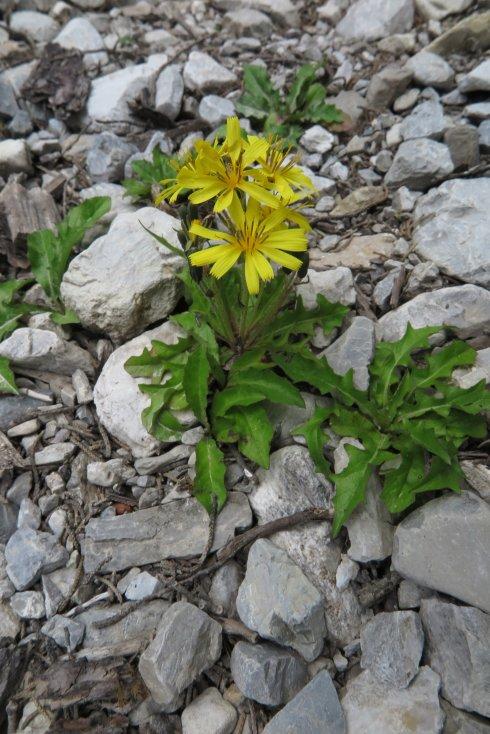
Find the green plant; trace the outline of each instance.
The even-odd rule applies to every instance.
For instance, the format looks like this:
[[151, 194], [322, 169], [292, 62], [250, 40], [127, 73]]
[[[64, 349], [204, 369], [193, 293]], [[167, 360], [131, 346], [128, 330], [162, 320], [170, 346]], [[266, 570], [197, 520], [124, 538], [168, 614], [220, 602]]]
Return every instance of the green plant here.
[[148, 383], [140, 384], [140, 390], [150, 397], [150, 405], [143, 411], [142, 419], [147, 430], [162, 441], [178, 441], [185, 428], [179, 420], [179, 411], [190, 408], [208, 434], [197, 446], [195, 496], [210, 511], [215, 496], [220, 509], [226, 500], [223, 456], [217, 444], [235, 444], [243, 455], [263, 467], [268, 467], [270, 446], [274, 430], [267, 413], [267, 403], [304, 406], [300, 392], [276, 365], [279, 358], [287, 359], [308, 349], [308, 340], [316, 326], [321, 326], [326, 333], [340, 325], [347, 311], [344, 306], [331, 304], [319, 295], [317, 307], [311, 310], [305, 309], [300, 298], [295, 296], [291, 274], [282, 273], [264, 288], [258, 296], [251, 296], [235, 271], [231, 272], [220, 283], [206, 274], [199, 283], [192, 278], [189, 269], [185, 267], [180, 276], [184, 283], [190, 310], [172, 317], [172, 321], [186, 333], [173, 346], [156, 341], [140, 355], [128, 359], [126, 369], [132, 376], [148, 378]]
[[126, 194], [136, 200], [145, 199], [152, 200], [152, 186], [158, 184], [163, 180], [171, 178], [175, 175], [175, 169], [171, 162], [171, 157], [164, 153], [159, 146], [155, 146], [152, 152], [152, 161], [148, 161], [144, 159], [133, 161], [131, 165], [135, 175], [131, 178], [122, 181]]
[[[19, 280], [9, 280], [0, 283], [0, 342], [19, 326], [20, 319], [25, 315], [47, 311], [51, 313], [51, 318], [55, 323], [62, 324], [78, 323], [78, 318], [73, 311], [65, 310], [60, 298], [60, 288], [62, 279], [74, 247], [79, 244], [87, 230], [91, 228], [102, 216], [110, 210], [111, 202], [110, 197], [94, 197], [71, 209], [65, 218], [58, 224], [56, 233], [48, 229], [35, 231], [27, 236], [27, 252], [34, 278]], [[52, 304], [52, 308], [45, 308], [40, 306], [22, 302], [19, 298], [22, 290], [33, 283], [35, 278]], [[0, 362], [0, 393], [18, 393], [12, 372], [6, 359], [2, 358]]]
[[235, 105], [238, 112], [261, 123], [266, 134], [279, 135], [287, 144], [294, 144], [302, 134], [304, 124], [315, 123], [331, 124], [343, 122], [343, 114], [335, 105], [325, 103], [326, 90], [316, 79], [316, 66], [307, 64], [299, 68], [287, 93], [282, 94], [274, 87], [266, 70], [262, 66], [247, 65], [244, 70], [244, 93]]
[[[336, 375], [325, 360], [303, 354], [276, 358], [276, 362], [294, 383], [308, 382], [324, 394], [330, 394], [334, 399], [328, 407], [318, 409], [310, 420], [295, 430], [295, 434], [304, 436], [317, 468], [335, 482], [333, 535], [337, 533], [356, 507], [364, 500], [367, 483], [374, 469], [378, 466], [383, 485], [381, 498], [391, 512], [398, 513], [412, 505], [421, 493], [444, 489], [459, 491], [463, 475], [458, 462], [458, 450], [468, 438], [485, 438], [486, 424], [481, 412], [490, 407], [490, 394], [486, 391], [484, 379], [469, 389], [461, 389], [451, 379], [453, 369], [474, 364], [476, 352], [463, 341], [455, 340], [440, 349], [429, 351], [429, 337], [442, 327], [415, 329], [408, 325], [405, 335], [399, 341], [378, 343], [370, 371], [370, 387], [366, 392], [355, 389], [352, 370], [343, 376]], [[327, 424], [339, 437], [351, 437], [360, 441], [362, 447], [345, 444], [349, 463], [339, 474], [332, 474], [323, 452], [327, 439], [324, 428]]]

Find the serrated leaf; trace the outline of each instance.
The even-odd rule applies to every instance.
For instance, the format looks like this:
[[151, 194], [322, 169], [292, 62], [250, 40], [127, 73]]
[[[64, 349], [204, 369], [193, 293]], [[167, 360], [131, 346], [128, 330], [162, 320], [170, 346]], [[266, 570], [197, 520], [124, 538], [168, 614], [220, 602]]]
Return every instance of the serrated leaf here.
[[328, 478], [331, 474], [330, 464], [326, 459], [324, 455], [324, 448], [326, 441], [326, 435], [323, 426], [325, 422], [331, 414], [332, 408], [327, 408], [317, 407], [309, 420], [295, 428], [290, 435], [302, 435], [306, 440], [308, 449], [315, 465], [317, 472], [322, 473]]
[[13, 394], [19, 394], [19, 391], [16, 386], [15, 382], [15, 378], [13, 373], [9, 365], [9, 360], [4, 357], [0, 357], [0, 393]]
[[395, 514], [401, 512], [412, 504], [415, 499], [415, 489], [423, 480], [425, 469], [425, 457], [423, 447], [411, 446], [406, 443], [401, 454], [401, 461], [399, 466], [387, 472], [383, 478], [383, 485], [381, 496], [384, 503], [391, 512]]
[[410, 422], [405, 425], [406, 433], [418, 444], [423, 448], [429, 451], [433, 454], [441, 458], [444, 463], [450, 465], [452, 460], [450, 449], [446, 442], [436, 436], [429, 426], [421, 422]]
[[344, 318], [348, 312], [348, 308], [340, 304], [331, 304], [320, 293], [317, 297], [317, 306], [312, 309], [306, 309], [302, 303], [302, 299], [298, 298], [294, 309], [285, 310], [270, 326], [262, 340], [265, 344], [273, 344], [276, 349], [285, 344], [292, 335], [313, 335], [316, 326], [321, 326], [327, 335], [334, 328], [341, 325]]
[[270, 369], [261, 369], [250, 368], [246, 369], [242, 369], [238, 372], [231, 371], [230, 377], [228, 383], [229, 388], [239, 387], [252, 392], [257, 391], [262, 393], [263, 398], [275, 403], [304, 407], [304, 401], [298, 389], [288, 380], [279, 376]]
[[218, 511], [224, 506], [227, 498], [227, 492], [224, 481], [225, 473], [225, 467], [223, 454], [213, 438], [205, 437], [199, 441], [196, 447], [196, 476], [194, 482], [194, 496], [201, 503], [208, 513], [211, 513], [213, 509], [213, 497], [215, 497]]
[[260, 405], [255, 404], [247, 407], [235, 407], [228, 413], [227, 417], [233, 425], [239, 437], [238, 442], [238, 447], [242, 454], [261, 466], [265, 468], [269, 468], [270, 445], [274, 431], [266, 412]]
[[199, 313], [188, 311], [171, 317], [171, 321], [177, 324], [189, 334], [193, 336], [205, 349], [209, 357], [215, 364], [219, 364], [220, 359], [219, 354], [219, 350], [215, 335], [209, 324], [201, 318]]
[[227, 387], [223, 390], [215, 394], [212, 404], [212, 413], [214, 418], [220, 417], [224, 417], [230, 409], [236, 406], [247, 406], [264, 400], [264, 395], [262, 390], [257, 389], [253, 390], [243, 386], [237, 386], [233, 387]]
[[303, 110], [305, 98], [309, 86], [311, 86], [315, 79], [315, 67], [311, 64], [305, 64], [297, 70], [294, 80], [286, 97], [286, 103], [289, 114], [294, 114], [298, 109]]
[[206, 348], [202, 345], [198, 345], [194, 351], [190, 354], [184, 369], [183, 382], [183, 386], [188, 405], [202, 424], [206, 426], [208, 422], [207, 417], [207, 405], [208, 383], [210, 372], [210, 367], [206, 352]]
[[242, 96], [235, 104], [237, 110], [243, 114], [248, 113], [249, 116], [259, 119], [264, 119], [270, 111], [277, 110], [281, 106], [279, 92], [274, 88], [266, 70], [262, 67], [253, 65], [245, 65], [243, 77], [244, 91]]
[[180, 440], [182, 432], [185, 428], [172, 413], [166, 407], [170, 399], [170, 390], [161, 386], [153, 385], [140, 385], [140, 390], [149, 396], [150, 400], [150, 405], [142, 411], [141, 417], [143, 425], [151, 435], [155, 436], [158, 440], [167, 442]]

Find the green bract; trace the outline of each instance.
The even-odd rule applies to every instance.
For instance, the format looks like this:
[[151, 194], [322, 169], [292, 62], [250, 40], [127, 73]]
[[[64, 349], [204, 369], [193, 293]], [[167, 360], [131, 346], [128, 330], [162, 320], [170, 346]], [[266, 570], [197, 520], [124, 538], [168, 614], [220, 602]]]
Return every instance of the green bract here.
[[325, 103], [326, 92], [322, 84], [316, 81], [316, 67], [310, 63], [299, 68], [287, 94], [282, 96], [273, 85], [267, 72], [263, 67], [250, 65], [244, 67], [244, 93], [235, 105], [237, 111], [245, 116], [261, 122], [265, 133], [278, 135], [290, 144], [296, 143], [303, 132], [302, 125], [310, 123], [322, 123], [326, 124], [341, 123], [344, 115], [335, 105]]

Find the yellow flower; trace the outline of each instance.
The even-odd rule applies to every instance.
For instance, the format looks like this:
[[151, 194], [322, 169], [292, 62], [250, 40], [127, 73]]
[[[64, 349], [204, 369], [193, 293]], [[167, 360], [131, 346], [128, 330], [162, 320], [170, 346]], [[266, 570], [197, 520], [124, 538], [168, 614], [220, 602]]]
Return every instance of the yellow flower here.
[[228, 208], [230, 231], [225, 232], [205, 227], [197, 220], [191, 225], [190, 233], [210, 240], [225, 243], [213, 246], [190, 255], [190, 263], [194, 266], [204, 266], [212, 264], [211, 275], [219, 279], [226, 274], [243, 254], [244, 258], [245, 277], [248, 290], [252, 295], [258, 293], [260, 281], [268, 281], [274, 277], [274, 271], [269, 260], [296, 271], [302, 264], [300, 259], [290, 254], [290, 252], [301, 252], [307, 250], [307, 238], [304, 230], [300, 227], [289, 228], [285, 223], [290, 218], [290, 211], [284, 207], [277, 208], [272, 211], [263, 207], [253, 199], [249, 199], [245, 212], [237, 196]]
[[183, 191], [190, 189], [193, 193], [188, 197], [191, 203], [200, 204], [216, 197], [214, 211], [219, 213], [230, 206], [238, 191], [242, 192], [262, 203], [274, 208], [280, 205], [278, 198], [259, 182], [253, 181], [254, 170], [251, 166], [261, 157], [265, 156], [269, 145], [266, 140], [250, 135], [246, 141], [241, 137], [238, 117], [232, 117], [227, 119], [227, 132], [224, 143], [212, 145], [205, 141], [198, 141], [195, 146], [197, 155], [182, 166], [175, 179], [171, 179], [161, 182], [165, 184], [170, 183], [157, 198], [157, 203], [166, 197], [173, 203]]
[[266, 154], [258, 157], [259, 167], [252, 172], [253, 177], [264, 186], [277, 192], [286, 204], [304, 197], [310, 192], [314, 190], [313, 184], [309, 177], [296, 165], [297, 159], [290, 154], [290, 150], [283, 150], [278, 142], [268, 144]]

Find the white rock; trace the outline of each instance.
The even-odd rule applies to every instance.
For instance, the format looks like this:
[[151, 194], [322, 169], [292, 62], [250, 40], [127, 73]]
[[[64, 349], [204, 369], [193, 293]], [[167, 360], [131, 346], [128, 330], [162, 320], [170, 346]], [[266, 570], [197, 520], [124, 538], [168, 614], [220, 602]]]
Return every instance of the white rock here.
[[415, 81], [424, 86], [429, 86], [442, 89], [450, 89], [454, 79], [454, 71], [445, 59], [438, 55], [428, 51], [422, 50], [409, 59], [406, 65], [413, 73]]
[[165, 68], [159, 75], [156, 81], [155, 90], [155, 109], [170, 120], [175, 120], [179, 114], [181, 109], [184, 90], [184, 84], [180, 65], [176, 64], [172, 64]]
[[[117, 183], [101, 182], [81, 190], [79, 194], [82, 200], [98, 196], [109, 196], [111, 199], [111, 208], [99, 221], [90, 233], [94, 231], [101, 234], [105, 233], [107, 227], [116, 217], [119, 214], [131, 212], [135, 212], [136, 210], [129, 197], [125, 196], [125, 188]], [[99, 231], [98, 225], [102, 226]]]
[[302, 297], [304, 305], [308, 308], [314, 308], [316, 305], [316, 297], [319, 293], [332, 303], [340, 303], [343, 305], [353, 305], [356, 300], [356, 295], [353, 276], [351, 270], [346, 267], [338, 267], [330, 270], [320, 271], [309, 269], [306, 282], [300, 284], [297, 289], [297, 293]]
[[102, 461], [92, 462], [87, 465], [87, 477], [88, 481], [99, 486], [110, 487], [119, 482], [125, 481], [135, 475], [135, 470], [132, 466], [128, 466], [122, 458], [115, 458], [107, 461]]
[[463, 368], [455, 370], [452, 375], [452, 379], [462, 388], [467, 389], [471, 387], [481, 380], [485, 380], [486, 385], [490, 383], [490, 347], [477, 351], [474, 365], [470, 368], [465, 369]]
[[356, 0], [336, 27], [337, 32], [349, 40], [358, 40], [373, 41], [397, 33], [403, 33], [410, 30], [412, 26], [414, 15], [413, 0]]
[[13, 12], [10, 18], [10, 30], [16, 33], [24, 34], [28, 39], [34, 43], [47, 43], [55, 37], [59, 29], [58, 23], [46, 14], [28, 10]]
[[57, 463], [62, 463], [73, 455], [76, 449], [75, 445], [69, 442], [50, 444], [40, 451], [35, 452], [34, 456], [35, 464], [39, 466], [47, 465]]
[[470, 92], [481, 91], [490, 91], [490, 58], [481, 63], [465, 76], [460, 82], [458, 86], [459, 91], [465, 94]]
[[124, 593], [127, 600], [134, 601], [138, 601], [148, 597], [157, 592], [161, 584], [158, 579], [146, 571], [144, 571], [137, 574], [129, 583]]
[[473, 0], [415, 0], [416, 8], [423, 17], [427, 19], [432, 19], [441, 20], [449, 15], [461, 13], [472, 5]]
[[310, 152], [323, 154], [331, 150], [335, 142], [335, 136], [327, 130], [322, 125], [315, 125], [312, 127], [307, 129], [300, 139], [300, 143], [304, 148]]
[[230, 26], [231, 30], [239, 37], [246, 36], [266, 36], [272, 32], [273, 28], [270, 18], [261, 11], [250, 8], [242, 8], [227, 13], [224, 18]]
[[299, 14], [292, 0], [216, 0], [216, 6], [229, 10], [246, 9], [256, 9], [265, 13], [282, 25], [287, 26], [298, 27], [299, 21]]
[[407, 186], [408, 188], [422, 191], [436, 184], [454, 170], [454, 165], [452, 161], [449, 149], [446, 145], [426, 138], [419, 138], [412, 140], [408, 140], [401, 144], [398, 149], [392, 164], [385, 177], [385, 184], [389, 187]]
[[21, 625], [19, 617], [18, 617], [7, 603], [0, 603], [0, 643], [3, 645], [14, 641], [20, 631]]
[[376, 329], [378, 339], [389, 341], [396, 341], [404, 335], [408, 322], [415, 328], [419, 328], [443, 324], [454, 329], [457, 335], [462, 338], [481, 334], [490, 331], [490, 294], [486, 289], [468, 284], [463, 286], [449, 287], [430, 292], [423, 293], [382, 317], [378, 322]]
[[106, 235], [97, 239], [85, 250], [72, 260], [63, 278], [61, 289], [64, 304], [75, 311], [85, 326], [106, 333], [116, 340], [122, 340], [136, 334], [150, 324], [168, 315], [174, 308], [181, 292], [180, 283], [176, 275], [182, 261], [158, 243], [143, 229], [142, 224], [177, 247], [181, 247], [176, 232], [180, 227], [179, 220], [153, 207], [147, 207], [132, 213], [125, 213], [117, 216]]
[[20, 139], [7, 139], [0, 141], [0, 175], [6, 177], [13, 173], [18, 173], [23, 172], [28, 173], [32, 173], [32, 166], [30, 156], [29, 149], [25, 141]]
[[375, 340], [374, 323], [366, 317], [356, 316], [349, 327], [329, 346], [321, 353], [326, 359], [331, 368], [339, 375], [346, 374], [351, 368], [354, 372], [354, 385], [361, 390], [367, 390], [369, 383], [369, 365], [374, 355]]
[[208, 95], [203, 97], [200, 103], [198, 113], [200, 118], [210, 126], [210, 127], [215, 128], [227, 120], [227, 118], [233, 116], [235, 113], [235, 108], [232, 101], [216, 95]]
[[99, 418], [104, 426], [112, 435], [130, 448], [136, 457], [148, 456], [157, 452], [162, 444], [148, 433], [141, 422], [141, 411], [149, 405], [149, 398], [139, 391], [138, 385], [139, 381], [129, 375], [124, 368], [124, 364], [130, 356], [140, 355], [144, 347], [150, 347], [153, 339], [175, 344], [182, 334], [181, 329], [168, 322], [139, 336], [115, 350], [105, 364], [94, 388], [94, 400]]
[[404, 140], [408, 140], [418, 138], [423, 138], [440, 139], [448, 127], [448, 122], [444, 115], [444, 110], [442, 106], [438, 101], [430, 100], [420, 103], [401, 123], [401, 132]]
[[218, 90], [222, 87], [235, 83], [237, 79], [236, 75], [214, 59], [208, 54], [198, 51], [192, 51], [189, 56], [184, 68], [183, 76], [185, 85], [189, 90], [202, 92]]
[[359, 565], [346, 555], [343, 555], [341, 562], [337, 569], [336, 576], [336, 585], [339, 591], [344, 591], [348, 586], [350, 582], [356, 578], [359, 571]]
[[182, 734], [231, 734], [234, 730], [237, 720], [237, 713], [232, 704], [225, 700], [221, 695], [217, 688], [209, 687], [186, 707], [182, 714]]
[[[102, 37], [94, 26], [86, 18], [78, 17], [70, 20], [56, 37], [53, 41], [65, 49], [76, 49], [84, 53], [84, 65], [88, 68], [93, 68], [108, 63], [108, 56], [104, 50], [104, 43]], [[94, 53], [85, 53], [89, 51]]]
[[0, 356], [8, 358], [14, 366], [22, 367], [30, 369], [43, 369], [52, 372], [65, 375], [71, 375], [76, 368], [80, 367], [88, 374], [92, 375], [94, 371], [94, 363], [89, 353], [80, 347], [74, 342], [63, 340], [54, 332], [43, 329], [38, 329], [26, 327], [19, 327], [11, 335], [0, 344]]
[[91, 130], [105, 130], [109, 122], [111, 132], [125, 132], [135, 120], [127, 103], [135, 100], [141, 92], [153, 82], [168, 58], [163, 54], [151, 55], [145, 63], [127, 67], [97, 78], [92, 83], [91, 91], [86, 106], [86, 112], [82, 117], [82, 124], [88, 124]]
[[28, 497], [21, 500], [17, 522], [17, 527], [29, 527], [36, 530], [40, 527], [41, 521], [41, 512], [38, 506], [31, 501]]
[[40, 591], [24, 591], [22, 592], [17, 592], [10, 598], [10, 604], [14, 612], [22, 619], [42, 619], [45, 615], [45, 607], [43, 595]]

